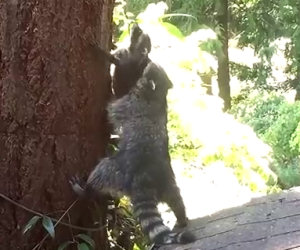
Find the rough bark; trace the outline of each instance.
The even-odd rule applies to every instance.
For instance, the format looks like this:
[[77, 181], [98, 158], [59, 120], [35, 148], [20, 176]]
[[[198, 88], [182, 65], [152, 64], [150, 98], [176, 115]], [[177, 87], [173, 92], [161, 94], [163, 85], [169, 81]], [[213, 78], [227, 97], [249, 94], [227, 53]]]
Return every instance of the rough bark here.
[[[298, 66], [297, 67], [297, 76], [295, 80], [293, 81], [295, 82], [294, 86], [293, 86], [296, 91], [295, 97], [295, 101], [299, 101], [300, 99], [300, 65]], [[300, 59], [298, 60], [299, 62], [297, 63], [300, 63]]]
[[219, 38], [222, 43], [221, 51], [218, 55], [218, 77], [219, 95], [224, 101], [224, 111], [225, 111], [231, 108], [230, 84], [229, 64], [228, 49], [228, 0], [218, 0], [216, 5], [217, 13], [217, 21], [219, 28], [220, 26], [220, 31]]
[[158, 250], [213, 250], [251, 250], [255, 249], [260, 250], [283, 250], [300, 249], [300, 213], [299, 209], [300, 203], [300, 187], [298, 189], [283, 193], [254, 199], [250, 202], [242, 206], [228, 209], [219, 212], [190, 222], [190, 228], [196, 235], [197, 241], [191, 244], [185, 245], [172, 245], [158, 248]]
[[[67, 181], [71, 175], [90, 171], [98, 160], [103, 155], [108, 135], [105, 120], [105, 108], [109, 95], [109, 65], [104, 61], [96, 63], [87, 44], [91, 42], [97, 42], [105, 49], [109, 50], [111, 43], [111, 21], [113, 0], [84, 0], [80, 1], [66, 0], [39, 1], [35, 0], [0, 0], [0, 192], [21, 204], [45, 214], [49, 214], [57, 218], [63, 213], [75, 198]], [[0, 249], [30, 249], [38, 243], [46, 233], [37, 228], [33, 233], [23, 236], [21, 232], [22, 227], [33, 215], [0, 198]], [[59, 243], [71, 238], [75, 231], [59, 226], [57, 236], [54, 241], [47, 240], [42, 249], [55, 249]], [[81, 223], [86, 226], [90, 216], [82, 217], [80, 204], [71, 211], [71, 221], [75, 224]], [[97, 239], [102, 245], [101, 249], [105, 249], [105, 231], [96, 233]]]

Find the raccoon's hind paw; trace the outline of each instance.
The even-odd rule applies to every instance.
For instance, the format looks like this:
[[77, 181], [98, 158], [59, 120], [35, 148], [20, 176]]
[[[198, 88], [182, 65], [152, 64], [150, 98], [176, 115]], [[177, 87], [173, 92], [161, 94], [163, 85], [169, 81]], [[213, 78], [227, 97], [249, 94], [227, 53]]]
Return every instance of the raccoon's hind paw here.
[[173, 229], [174, 232], [175, 230], [175, 232], [182, 229], [183, 228], [187, 226], [189, 221], [188, 218], [184, 218], [186, 219], [177, 220], [177, 221]]
[[176, 244], [187, 244], [195, 241], [196, 239], [196, 238], [193, 233], [192, 233], [188, 231], [184, 231], [180, 232], [171, 232], [156, 242], [157, 245]]
[[180, 233], [179, 232], [178, 237], [177, 235], [179, 241], [177, 242], [180, 244], [185, 244], [190, 243], [195, 241], [196, 239], [195, 235], [192, 232], [188, 231], [184, 231]]

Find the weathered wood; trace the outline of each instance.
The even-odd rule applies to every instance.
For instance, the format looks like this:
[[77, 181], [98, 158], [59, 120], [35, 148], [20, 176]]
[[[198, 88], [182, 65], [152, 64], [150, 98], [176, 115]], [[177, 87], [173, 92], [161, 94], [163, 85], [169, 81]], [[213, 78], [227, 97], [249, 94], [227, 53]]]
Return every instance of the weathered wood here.
[[213, 250], [248, 250], [259, 249], [267, 250], [300, 249], [300, 189], [294, 189], [289, 191], [253, 199], [252, 201], [242, 206], [223, 210], [215, 214], [191, 221], [189, 226], [190, 230], [194, 232], [197, 238], [196, 242], [186, 245], [176, 245], [160, 247], [159, 250], [184, 250], [188, 249]]

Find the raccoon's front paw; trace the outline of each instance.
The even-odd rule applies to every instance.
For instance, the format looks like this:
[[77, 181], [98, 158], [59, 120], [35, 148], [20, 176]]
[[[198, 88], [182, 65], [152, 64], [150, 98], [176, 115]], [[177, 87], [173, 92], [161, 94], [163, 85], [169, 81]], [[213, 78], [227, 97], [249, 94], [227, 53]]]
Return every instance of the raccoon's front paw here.
[[79, 197], [83, 197], [83, 196], [85, 192], [84, 188], [82, 188], [82, 181], [78, 176], [74, 176], [70, 178], [69, 182], [73, 190]]

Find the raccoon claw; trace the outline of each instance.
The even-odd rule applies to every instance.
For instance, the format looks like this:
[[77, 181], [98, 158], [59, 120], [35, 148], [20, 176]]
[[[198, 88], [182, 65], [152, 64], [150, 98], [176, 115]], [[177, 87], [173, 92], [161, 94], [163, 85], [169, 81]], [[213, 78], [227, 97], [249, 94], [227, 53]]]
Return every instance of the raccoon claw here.
[[70, 178], [69, 182], [73, 190], [77, 195], [82, 196], [83, 196], [84, 192], [84, 190], [80, 184], [81, 182], [80, 178], [78, 176], [74, 176]]
[[79, 178], [76, 174], [75, 176], [73, 176], [69, 179], [69, 183], [72, 185], [73, 185], [78, 182], [79, 182]]

